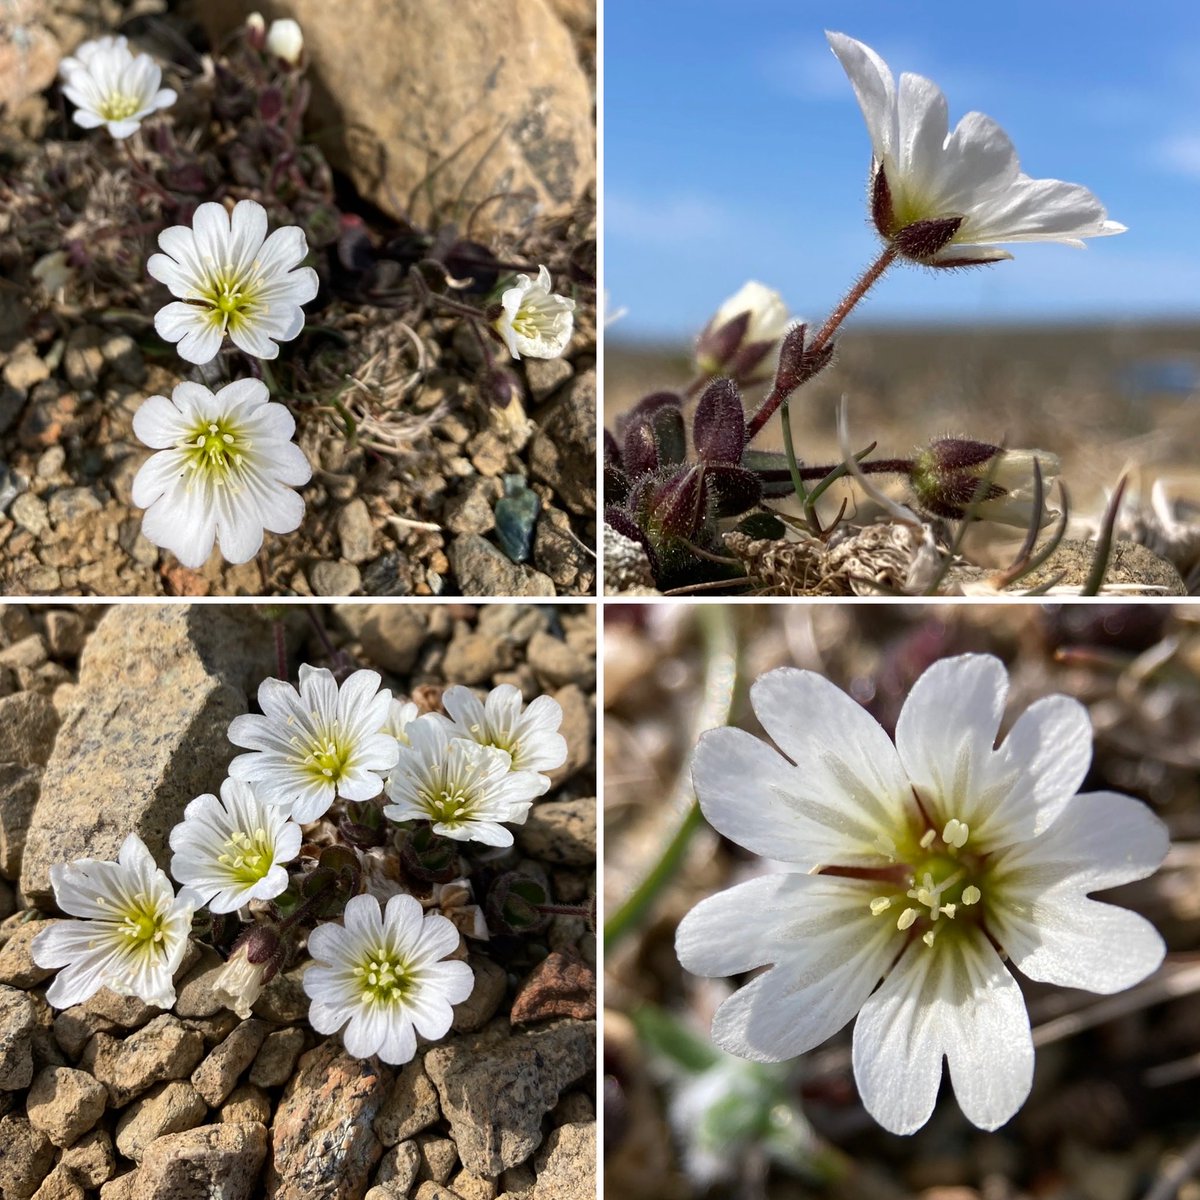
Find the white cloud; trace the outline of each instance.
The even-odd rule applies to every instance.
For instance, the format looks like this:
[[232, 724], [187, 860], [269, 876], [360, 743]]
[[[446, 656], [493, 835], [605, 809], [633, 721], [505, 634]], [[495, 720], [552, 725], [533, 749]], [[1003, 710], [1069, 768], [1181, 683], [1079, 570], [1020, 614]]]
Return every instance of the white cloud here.
[[606, 236], [659, 244], [679, 244], [714, 237], [730, 230], [733, 224], [732, 216], [719, 202], [706, 196], [687, 194], [665, 197], [637, 196], [608, 192], [604, 202], [604, 219]]
[[1170, 134], [1157, 143], [1154, 152], [1154, 157], [1159, 166], [1175, 174], [1196, 178], [1200, 178], [1200, 132]]

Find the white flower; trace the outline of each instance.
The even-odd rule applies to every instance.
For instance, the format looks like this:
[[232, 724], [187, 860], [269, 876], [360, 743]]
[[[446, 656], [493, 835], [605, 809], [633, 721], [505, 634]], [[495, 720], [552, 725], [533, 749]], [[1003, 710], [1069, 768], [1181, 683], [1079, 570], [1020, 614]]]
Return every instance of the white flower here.
[[270, 402], [267, 388], [260, 380], [244, 379], [229, 384], [214, 393], [199, 383], [183, 382], [174, 387], [171, 399], [153, 395], [140, 406], [133, 419], [134, 432], [143, 443], [157, 450], [140, 468], [132, 484], [132, 503], [145, 509], [142, 531], [151, 542], [172, 551], [185, 566], [195, 569], [204, 565], [216, 541], [225, 560], [237, 564], [252, 559], [261, 547], [265, 530], [281, 534], [295, 530], [304, 518], [305, 502], [292, 488], [306, 484], [312, 471], [302, 451], [290, 441], [295, 431], [294, 419], [284, 405]]
[[308, 253], [305, 235], [298, 226], [285, 226], [267, 236], [267, 213], [255, 200], [240, 200], [230, 215], [220, 203], [203, 203], [196, 209], [192, 227], [176, 226], [165, 229], [157, 239], [162, 252], [151, 256], [146, 266], [150, 275], [167, 286], [177, 300], [160, 309], [155, 317], [155, 330], [168, 342], [177, 343], [180, 356], [193, 363], [206, 364], [218, 353], [226, 332], [238, 348], [259, 359], [274, 359], [280, 350], [276, 342], [293, 340], [303, 329], [305, 317], [301, 306], [314, 298], [320, 284], [313, 268], [299, 266]]
[[269, 52], [291, 65], [298, 63], [303, 50], [303, 35], [299, 23], [289, 17], [272, 21], [266, 35], [266, 47]]
[[383, 732], [388, 734], [404, 745], [408, 745], [407, 727], [420, 716], [420, 710], [417, 704], [411, 701], [402, 701], [398, 699], [393, 699], [389, 707], [387, 718], [382, 728]]
[[791, 320], [781, 294], [756, 281], [749, 281], [723, 303], [709, 322], [697, 341], [696, 356], [698, 368], [706, 375], [727, 375], [747, 387], [773, 377], [777, 362], [779, 342], [788, 329]]
[[395, 765], [399, 748], [394, 737], [381, 731], [391, 703], [391, 692], [380, 689], [381, 675], [371, 670], [359, 670], [350, 675], [339, 688], [331, 670], [301, 665], [298, 690], [286, 681], [268, 677], [258, 688], [258, 702], [263, 715], [240, 715], [230, 724], [229, 741], [253, 752], [235, 757], [228, 768], [231, 777], [253, 784], [259, 800], [282, 806], [299, 823], [314, 821], [325, 813], [337, 796], [358, 802], [371, 799], [383, 790], [383, 776]]
[[148, 54], [132, 54], [124, 37], [105, 36], [99, 39], [82, 43], [73, 55], [64, 59], [59, 68], [64, 94], [77, 106], [72, 119], [85, 129], [104, 125], [114, 139], [126, 139], [139, 129], [142, 121], [156, 111], [174, 105], [178, 94], [170, 88], [161, 88], [162, 71]]
[[466, 1000], [474, 988], [474, 975], [468, 964], [459, 960], [442, 961], [459, 947], [459, 934], [450, 920], [435, 914], [424, 916], [419, 902], [410, 895], [393, 896], [382, 911], [374, 896], [354, 896], [345, 907], [344, 925], [320, 924], [308, 937], [308, 950], [315, 963], [304, 972], [303, 986], [311, 1001], [309, 1022], [319, 1034], [332, 1034], [344, 1028], [343, 1041], [347, 1052], [361, 1059], [377, 1054], [385, 1062], [398, 1065], [409, 1062], [416, 1054], [416, 1034], [435, 1042], [449, 1031], [453, 1018], [452, 1006]]
[[406, 727], [410, 746], [401, 748], [399, 759], [388, 780], [388, 795], [392, 803], [384, 807], [384, 815], [396, 821], [429, 820], [435, 834], [462, 841], [475, 841], [494, 846], [512, 846], [514, 837], [502, 822], [523, 824], [533, 799], [545, 791], [536, 773], [512, 771], [508, 752], [456, 736], [450, 722], [434, 714], [427, 714]]
[[[1122, 233], [1126, 227], [1107, 219], [1106, 209], [1087, 188], [1051, 179], [1034, 179], [1020, 172], [1016, 151], [1006, 134], [991, 118], [972, 111], [949, 133], [946, 98], [934, 83], [918, 75], [903, 73], [898, 88], [886, 63], [872, 49], [841, 33], [827, 33], [829, 43], [851, 80], [871, 136], [874, 160], [872, 181], [873, 217], [881, 235], [917, 261], [945, 265], [987, 262], [1013, 257], [997, 247], [998, 243], [1056, 241], [1082, 248], [1084, 238]], [[957, 228], [919, 226], [906, 238], [896, 236], [919, 222], [942, 222], [962, 218]]]
[[173, 828], [168, 842], [174, 853], [170, 866], [171, 874], [180, 883], [191, 888], [214, 913], [232, 913], [253, 899], [268, 900], [282, 893], [289, 886], [286, 865], [298, 855], [303, 835], [299, 825], [286, 817], [278, 806], [266, 805], [256, 797], [252, 786], [229, 778], [221, 784], [220, 799], [209, 793], [192, 800], [184, 811], [184, 820]]
[[897, 723], [895, 743], [854, 700], [817, 674], [785, 668], [766, 673], [750, 690], [754, 712], [779, 751], [738, 728], [717, 729], [701, 738], [692, 766], [696, 792], [705, 815], [721, 833], [756, 853], [795, 865], [796, 872], [764, 875], [701, 902], [678, 927], [677, 950], [684, 967], [700, 975], [726, 976], [772, 965], [722, 1004], [713, 1020], [713, 1041], [731, 1053], [759, 1061], [782, 1061], [818, 1045], [858, 1014], [853, 1039], [853, 1067], [864, 1105], [885, 1129], [908, 1134], [925, 1124], [935, 1104], [945, 1056], [959, 1105], [974, 1125], [992, 1130], [1011, 1118], [1030, 1092], [1034, 1051], [1023, 996], [1001, 953], [1029, 979], [1108, 994], [1129, 987], [1156, 969], [1165, 953], [1161, 938], [1141, 916], [1088, 898], [1089, 893], [1150, 875], [1169, 846], [1165, 828], [1142, 803], [1113, 792], [1075, 795], [1091, 763], [1091, 726], [1085, 707], [1057, 694], [1031, 704], [995, 749], [1008, 684], [1004, 666], [991, 656], [966, 655], [937, 662], [914, 685]]
[[167, 874], [159, 868], [138, 835], [130, 834], [122, 845], [116, 862], [87, 859], [49, 868], [57, 907], [80, 920], [61, 920], [35, 937], [31, 948], [35, 963], [44, 968], [62, 968], [47, 992], [48, 1002], [60, 1010], [83, 1002], [104, 987], [166, 1009], [175, 1003], [172, 977], [185, 952], [197, 898], [185, 889], [177, 897]]
[[[511, 771], [540, 773], [561, 767], [567, 758], [567, 742], [558, 732], [562, 719], [562, 707], [550, 696], [538, 696], [522, 712], [522, 697], [519, 689], [509, 684], [502, 684], [492, 689], [482, 703], [471, 689], [460, 685], [451, 686], [443, 694], [442, 703], [452, 721], [451, 735], [503, 750], [511, 755]], [[545, 794], [551, 782], [544, 774], [535, 774], [540, 789], [535, 795]]]
[[513, 357], [518, 359], [522, 356], [544, 359], [556, 358], [563, 354], [572, 336], [574, 300], [552, 293], [550, 274], [545, 266], [540, 266], [536, 282], [524, 274], [519, 274], [513, 287], [503, 292], [501, 299], [502, 310], [493, 326], [500, 334]]

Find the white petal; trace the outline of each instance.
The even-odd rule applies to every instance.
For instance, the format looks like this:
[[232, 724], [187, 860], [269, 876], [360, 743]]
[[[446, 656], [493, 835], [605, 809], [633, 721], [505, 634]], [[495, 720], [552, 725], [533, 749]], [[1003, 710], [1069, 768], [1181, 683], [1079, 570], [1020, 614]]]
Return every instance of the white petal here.
[[991, 872], [997, 901], [989, 904], [989, 926], [1018, 969], [1033, 979], [1110, 994], [1134, 985], [1158, 967], [1166, 949], [1151, 924], [1132, 912], [1086, 898], [1086, 894], [1149, 876], [1160, 865], [1170, 844], [1166, 828], [1142, 803], [1120, 794], [1103, 792], [1075, 796], [1056, 822], [1042, 835], [998, 855]]
[[788, 873], [761, 877], [704, 900], [682, 920], [675, 945], [682, 965], [693, 973], [716, 976], [738, 973], [767, 964], [776, 964], [721, 1004], [713, 1021], [713, 1040], [728, 1052], [757, 1061], [776, 1062], [794, 1057], [821, 1043], [851, 1020], [885, 971], [902, 942], [892, 915], [873, 916], [868, 905], [879, 889], [868, 881]]
[[987, 789], [984, 782], [1003, 714], [1008, 685], [1007, 673], [1001, 661], [989, 655], [964, 655], [940, 660], [926, 670], [912, 688], [902, 708], [896, 727], [896, 747], [909, 777], [938, 828], [953, 817], [976, 829], [990, 812], [992, 805], [983, 803]]
[[995, 1129], [1010, 1119], [1024, 1102], [1031, 1088], [1034, 1056], [1027, 1012], [1017, 983], [983, 935], [960, 935], [927, 946], [914, 940], [878, 990], [862, 1007], [853, 1035], [853, 1069], [865, 1107], [880, 1124], [893, 1133], [910, 1134], [924, 1125], [933, 1111], [942, 1074], [942, 1056], [948, 1057], [954, 1090], [965, 1116], [981, 1129]]
[[882, 162], [893, 149], [896, 141], [895, 89], [892, 74], [883, 59], [869, 47], [841, 33], [826, 31], [827, 40], [845, 70], [854, 90], [867, 125], [876, 159]]
[[750, 698], [766, 730], [798, 764], [794, 767], [759, 739], [732, 727], [703, 734], [693, 760], [693, 781], [704, 814], [719, 831], [758, 854], [810, 867], [826, 864], [879, 864], [878, 840], [893, 838], [901, 821], [908, 791], [895, 750], [877, 723], [845, 693], [814, 673], [783, 669], [767, 673], [753, 686]]

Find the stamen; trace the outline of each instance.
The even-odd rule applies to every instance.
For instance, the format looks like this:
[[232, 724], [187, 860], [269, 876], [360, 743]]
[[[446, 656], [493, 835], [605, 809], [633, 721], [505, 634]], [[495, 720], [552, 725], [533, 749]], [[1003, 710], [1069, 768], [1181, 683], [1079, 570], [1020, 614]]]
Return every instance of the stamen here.
[[946, 824], [942, 834], [942, 839], [946, 844], [956, 848], [961, 848], [967, 842], [969, 834], [969, 826], [955, 818], [951, 818]]
[[981, 899], [981, 891], [976, 885], [970, 885], [962, 891], [961, 899], [962, 905], [969, 906], [978, 903]]
[[915, 923], [919, 914], [917, 909], [913, 908], [906, 908], [897, 920], [897, 928], [902, 931], [907, 929]]
[[893, 901], [890, 897], [883, 896], [873, 899], [870, 903], [870, 910], [872, 914], [876, 916], [880, 915], [890, 907]]
[[933, 843], [936, 837], [936, 831], [930, 828], [922, 837], [919, 844], [924, 849], [928, 849]]
[[932, 947], [936, 936], [936, 930], [930, 928], [922, 937], [922, 941], [928, 946]]

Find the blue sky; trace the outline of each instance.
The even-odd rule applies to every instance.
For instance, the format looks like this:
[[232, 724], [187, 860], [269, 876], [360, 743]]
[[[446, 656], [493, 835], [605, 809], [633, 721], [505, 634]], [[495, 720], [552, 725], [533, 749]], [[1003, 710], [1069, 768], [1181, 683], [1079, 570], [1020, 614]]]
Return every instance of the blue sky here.
[[1192, 0], [1011, 0], [1003, 6], [934, 0], [605, 0], [605, 280], [610, 308], [627, 310], [611, 337], [679, 337], [693, 334], [722, 299], [751, 277], [779, 289], [796, 314], [819, 320], [877, 250], [864, 207], [870, 143], [851, 89], [823, 37], [824, 28], [844, 31], [874, 47], [898, 74], [905, 69], [931, 77], [947, 93], [951, 125], [972, 108], [994, 117], [1013, 138], [1026, 173], [1084, 183], [1130, 232], [1090, 242], [1087, 251], [1052, 245], [1015, 247], [1016, 260], [972, 272], [932, 273], [902, 268], [884, 279], [856, 319], [877, 321], [996, 320], [1200, 316], [1200, 7]]

